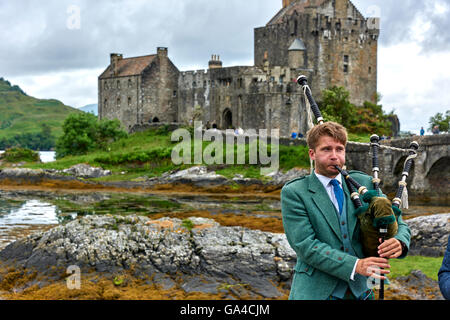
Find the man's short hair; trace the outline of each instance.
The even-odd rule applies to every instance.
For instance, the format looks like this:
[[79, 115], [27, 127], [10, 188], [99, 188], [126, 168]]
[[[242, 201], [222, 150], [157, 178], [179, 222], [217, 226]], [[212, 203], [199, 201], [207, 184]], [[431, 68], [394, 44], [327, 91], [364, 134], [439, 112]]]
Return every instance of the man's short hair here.
[[328, 136], [333, 138], [341, 143], [346, 147], [348, 137], [347, 134], [347, 130], [341, 125], [335, 122], [326, 122], [319, 125], [314, 126], [312, 129], [307, 132], [307, 143], [309, 148], [315, 150], [315, 149], [321, 136]]

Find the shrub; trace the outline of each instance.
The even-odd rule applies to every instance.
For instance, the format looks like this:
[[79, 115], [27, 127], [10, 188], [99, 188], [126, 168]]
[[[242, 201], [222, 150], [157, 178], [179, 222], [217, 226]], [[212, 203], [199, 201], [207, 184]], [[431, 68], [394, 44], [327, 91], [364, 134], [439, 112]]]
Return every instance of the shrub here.
[[80, 113], [78, 114], [72, 114], [67, 117], [63, 125], [63, 134], [58, 140], [56, 144], [56, 158], [60, 158], [69, 155], [82, 155], [97, 149], [106, 149], [109, 143], [118, 140], [127, 136], [127, 133], [120, 128], [120, 123], [117, 119], [113, 120], [104, 120], [98, 121], [97, 117], [89, 113]]
[[40, 161], [39, 153], [29, 149], [17, 147], [12, 147], [14, 148], [7, 149], [0, 157], [6, 161], [9, 162], [14, 163], [23, 161], [28, 162], [36, 162]]

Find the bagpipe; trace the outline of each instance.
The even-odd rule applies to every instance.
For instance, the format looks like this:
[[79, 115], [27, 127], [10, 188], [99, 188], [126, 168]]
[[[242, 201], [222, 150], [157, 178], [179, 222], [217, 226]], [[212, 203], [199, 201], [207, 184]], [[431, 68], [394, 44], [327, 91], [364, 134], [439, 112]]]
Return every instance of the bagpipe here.
[[[383, 196], [379, 188], [381, 181], [379, 177], [379, 165], [378, 152], [380, 148], [379, 137], [375, 134], [370, 137], [370, 148], [372, 156], [372, 179], [373, 189], [371, 190], [357, 182], [345, 169], [338, 166], [336, 168], [342, 175], [351, 194], [350, 197], [356, 209], [355, 213], [360, 221], [361, 236], [363, 252], [366, 257], [374, 257], [378, 255], [379, 238], [381, 242], [394, 237], [398, 231], [398, 220], [402, 213], [401, 208], [407, 208], [407, 185], [406, 181], [413, 163], [416, 156], [419, 145], [416, 141], [411, 142], [408, 151], [409, 155], [405, 161], [401, 179], [398, 185], [398, 189], [395, 196], [392, 201]], [[317, 104], [312, 96], [311, 90], [308, 84], [306, 76], [302, 75], [297, 79], [297, 83], [302, 87], [308, 111], [308, 105], [313, 113], [319, 125], [324, 123], [324, 119]], [[379, 297], [382, 301], [384, 297], [384, 281], [381, 279]]]

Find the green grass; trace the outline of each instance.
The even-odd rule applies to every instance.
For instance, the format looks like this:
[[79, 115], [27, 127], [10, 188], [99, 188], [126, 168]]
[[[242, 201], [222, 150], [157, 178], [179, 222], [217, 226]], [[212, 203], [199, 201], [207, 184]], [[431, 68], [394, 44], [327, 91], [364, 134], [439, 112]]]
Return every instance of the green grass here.
[[[171, 142], [171, 132], [161, 129], [135, 133], [125, 138], [110, 144], [106, 150], [96, 150], [85, 155], [65, 157], [54, 162], [42, 164], [29, 164], [25, 167], [36, 169], [53, 169], [62, 170], [79, 163], [84, 163], [113, 171], [114, 175], [95, 179], [99, 181], [113, 181], [134, 180], [145, 176], [149, 178], [160, 176], [165, 172], [176, 170], [182, 170], [199, 164], [187, 164], [175, 165], [171, 159], [171, 151], [179, 142]], [[245, 164], [231, 165], [226, 165], [226, 150], [224, 146], [223, 159], [223, 164], [212, 164], [210, 168], [220, 174], [232, 179], [236, 174], [240, 174], [247, 178], [263, 178], [260, 173], [261, 165], [249, 164], [250, 147], [245, 145]], [[279, 167], [284, 171], [297, 167], [309, 167], [308, 149], [303, 146], [290, 147], [279, 145]], [[236, 163], [238, 151], [236, 143], [234, 149], [234, 158]], [[209, 146], [210, 142], [202, 142], [202, 151]], [[193, 161], [194, 155], [194, 143], [192, 143], [191, 153]], [[268, 150], [271, 150], [269, 145]]]
[[369, 143], [370, 141], [370, 136], [373, 134], [349, 133], [348, 134], [348, 140], [351, 141], [356, 142]]
[[438, 272], [442, 264], [443, 257], [435, 257], [412, 256], [408, 256], [404, 259], [396, 259], [388, 260], [391, 266], [389, 278], [396, 278], [401, 276], [405, 276], [409, 275], [411, 271], [416, 270], [420, 270], [426, 275], [430, 278], [437, 281], [438, 279]]
[[[138, 180], [144, 178], [160, 177], [165, 172], [176, 170], [182, 170], [199, 164], [195, 163], [176, 165], [171, 161], [171, 151], [179, 142], [171, 142], [171, 133], [163, 128], [156, 130], [149, 130], [132, 134], [125, 138], [110, 144], [106, 150], [97, 150], [81, 156], [68, 156], [51, 163], [43, 164], [28, 164], [29, 168], [55, 169], [60, 170], [68, 168], [79, 163], [84, 163], [113, 171], [111, 176], [93, 179], [97, 181], [111, 181]], [[236, 163], [238, 153], [245, 152], [245, 164], [226, 165], [226, 148], [224, 143], [223, 156], [223, 164], [211, 164], [209, 168], [230, 179], [239, 173], [246, 178], [266, 179], [261, 174], [260, 168], [270, 165], [249, 164], [250, 147], [246, 145], [244, 151], [239, 151], [235, 143], [234, 148], [234, 158]], [[310, 165], [307, 146], [289, 146], [279, 145], [279, 169], [285, 172], [293, 168], [309, 168]], [[365, 142], [369, 140], [370, 135], [350, 135], [351, 139]], [[210, 142], [202, 141], [202, 152], [209, 146]], [[191, 159], [194, 160], [194, 143], [191, 144]], [[267, 146], [270, 153], [271, 146]]]

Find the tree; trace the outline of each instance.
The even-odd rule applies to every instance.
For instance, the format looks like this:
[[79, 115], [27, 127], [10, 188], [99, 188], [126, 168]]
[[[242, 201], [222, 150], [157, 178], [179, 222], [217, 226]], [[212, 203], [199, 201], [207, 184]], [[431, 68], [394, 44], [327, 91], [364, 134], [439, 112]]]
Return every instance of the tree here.
[[106, 120], [98, 121], [97, 117], [90, 113], [79, 113], [69, 115], [65, 120], [63, 126], [63, 134], [58, 140], [56, 144], [56, 158], [60, 158], [69, 155], [82, 155], [97, 149], [105, 149], [108, 143], [115, 141], [128, 135], [120, 127], [120, 122], [117, 120]]
[[447, 110], [444, 118], [443, 113], [438, 113], [430, 118], [429, 123], [430, 125], [429, 130], [432, 131], [432, 129], [436, 126], [438, 126], [440, 132], [449, 132], [450, 116], [450, 110]]
[[99, 148], [106, 149], [108, 144], [119, 139], [126, 137], [128, 135], [121, 128], [121, 124], [118, 119], [110, 120], [103, 119], [98, 122], [98, 130], [96, 140]]
[[330, 88], [323, 90], [322, 95], [322, 106], [321, 108], [324, 113], [344, 126], [348, 127], [354, 124], [355, 106], [350, 103], [349, 96], [349, 92], [345, 88], [341, 87], [334, 86]]
[[339, 123], [346, 127], [350, 132], [359, 133], [376, 133], [380, 135], [392, 135], [392, 125], [388, 118], [391, 115], [386, 115], [383, 111], [382, 107], [379, 103], [381, 96], [378, 92], [375, 96], [377, 103], [365, 101], [363, 105], [357, 107], [350, 102], [349, 92], [343, 87], [334, 86], [330, 88], [322, 91], [322, 100], [320, 109], [326, 121], [334, 121]]

